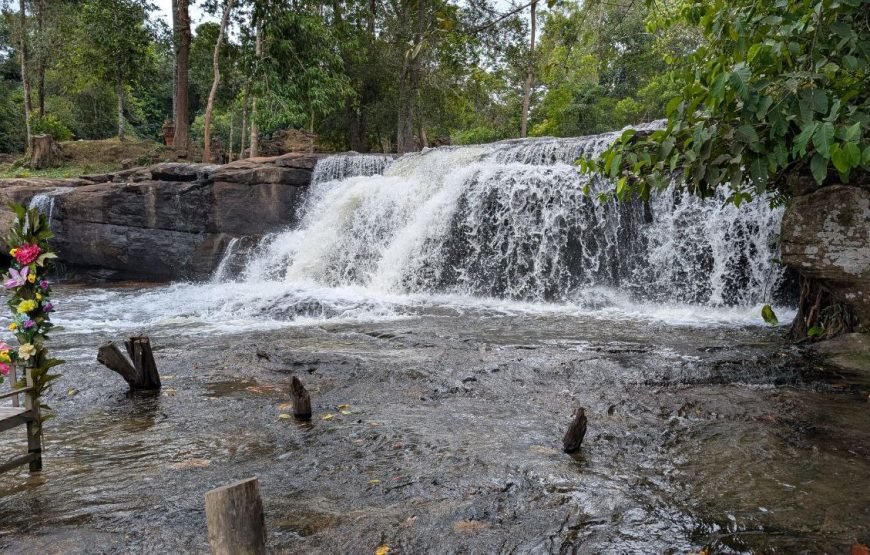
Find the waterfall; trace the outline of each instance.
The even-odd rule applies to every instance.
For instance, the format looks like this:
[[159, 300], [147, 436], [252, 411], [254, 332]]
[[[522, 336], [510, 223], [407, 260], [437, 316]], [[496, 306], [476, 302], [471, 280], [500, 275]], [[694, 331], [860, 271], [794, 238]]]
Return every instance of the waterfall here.
[[368, 176], [382, 174], [386, 168], [393, 160], [393, 156], [383, 155], [357, 154], [338, 154], [318, 161], [312, 177], [312, 183], [319, 183], [357, 176]]
[[[471, 147], [444, 147], [404, 156], [390, 163], [361, 157], [328, 158], [320, 162], [297, 228], [270, 237], [247, 264], [247, 280], [268, 279], [330, 287], [361, 287], [375, 294], [454, 294], [539, 302], [585, 302], [593, 291], [611, 290], [642, 302], [677, 302], [715, 306], [746, 306], [770, 301], [783, 277], [783, 269], [774, 262], [781, 209], [771, 208], [764, 197], [737, 208], [725, 202], [725, 190], [704, 201], [670, 188], [654, 196], [649, 203], [600, 201], [594, 193], [612, 188], [608, 180], [580, 175], [573, 163], [581, 155], [592, 156], [602, 151], [619, 133], [612, 133], [574, 139], [525, 139]], [[382, 175], [370, 175], [381, 162], [386, 167]], [[587, 185], [593, 194], [583, 194]]]
[[28, 206], [29, 209], [36, 209], [41, 213], [47, 216], [50, 227], [52, 222], [55, 205], [55, 198], [60, 195], [64, 194], [73, 190], [71, 187], [58, 187], [48, 192], [36, 194], [31, 199]]

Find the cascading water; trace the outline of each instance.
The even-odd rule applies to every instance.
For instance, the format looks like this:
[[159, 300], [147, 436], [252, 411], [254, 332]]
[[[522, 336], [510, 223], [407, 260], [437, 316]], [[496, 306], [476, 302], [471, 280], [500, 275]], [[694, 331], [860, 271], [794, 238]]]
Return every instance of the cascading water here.
[[[194, 321], [206, 324], [204, 329], [266, 327], [329, 319], [385, 319], [433, 311], [557, 312], [615, 318], [627, 316], [690, 324], [759, 323], [759, 304], [776, 301], [785, 273], [776, 262], [776, 240], [782, 211], [760, 198], [737, 208], [725, 202], [725, 192], [704, 201], [670, 189], [654, 196], [648, 203], [599, 201], [597, 193], [613, 188], [606, 179], [578, 174], [575, 158], [599, 154], [619, 133], [572, 139], [529, 139], [466, 147], [443, 147], [392, 159], [383, 156], [343, 155], [320, 160], [297, 227], [267, 237], [254, 247], [251, 237], [229, 244], [224, 260], [208, 284], [182, 284], [103, 302], [92, 309], [85, 298], [80, 304], [100, 326], [130, 328], [145, 322]], [[787, 321], [792, 311], [779, 306], [781, 321]], [[125, 315], [117, 321], [105, 322], [106, 313]]]
[[71, 187], [58, 187], [47, 193], [42, 193], [35, 195], [32, 198], [29, 204], [28, 208], [37, 210], [48, 217], [49, 225], [51, 225], [55, 204], [55, 198], [60, 195], [64, 194], [73, 190]]
[[[360, 286], [381, 293], [441, 293], [560, 303], [584, 300], [589, 292], [609, 288], [639, 301], [678, 302], [713, 305], [751, 305], [769, 301], [782, 277], [782, 269], [773, 262], [781, 210], [770, 208], [764, 197], [737, 208], [725, 202], [725, 193], [702, 201], [671, 189], [654, 196], [650, 203], [598, 201], [595, 194], [611, 187], [607, 180], [580, 175], [571, 163], [580, 155], [595, 156], [615, 138], [616, 133], [580, 139], [536, 139], [473, 147], [449, 147], [406, 156], [391, 164], [384, 175], [314, 182], [300, 228], [272, 237], [249, 266], [248, 280], [264, 276], [296, 282], [310, 282], [332, 287]], [[587, 184], [592, 194], [583, 194]]]

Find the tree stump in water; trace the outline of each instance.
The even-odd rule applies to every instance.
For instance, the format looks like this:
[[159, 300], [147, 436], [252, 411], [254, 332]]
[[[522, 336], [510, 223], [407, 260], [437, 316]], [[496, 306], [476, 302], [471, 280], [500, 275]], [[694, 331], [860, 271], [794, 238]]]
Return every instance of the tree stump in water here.
[[205, 507], [207, 522], [209, 544], [214, 555], [234, 555], [239, 554], [258, 555], [266, 553], [266, 534], [263, 507], [256, 477], [245, 480], [209, 491], [205, 495]]
[[115, 343], [109, 342], [99, 347], [97, 359], [101, 364], [118, 373], [128, 382], [131, 390], [160, 390], [161, 384], [148, 337], [129, 337], [125, 342], [126, 350], [132, 360], [132, 365], [126, 358]]
[[587, 429], [587, 419], [585, 415], [585, 408], [579, 407], [572, 421], [563, 438], [563, 451], [570, 454], [579, 451]]
[[312, 415], [310, 396], [299, 378], [294, 376], [291, 383], [291, 390], [294, 414], [295, 418], [302, 420], [310, 420]]
[[62, 156], [60, 148], [51, 135], [38, 135], [31, 137], [30, 152], [30, 167], [33, 169], [43, 169], [58, 166], [62, 164]]

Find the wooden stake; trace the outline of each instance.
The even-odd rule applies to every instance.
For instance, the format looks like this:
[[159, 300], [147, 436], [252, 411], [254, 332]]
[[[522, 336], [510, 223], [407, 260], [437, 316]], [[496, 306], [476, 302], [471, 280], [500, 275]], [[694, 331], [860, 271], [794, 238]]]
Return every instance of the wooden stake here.
[[148, 337], [129, 337], [125, 342], [126, 349], [133, 362], [132, 364], [126, 359], [116, 344], [111, 341], [99, 347], [97, 361], [121, 375], [129, 385], [132, 390], [153, 390], [160, 389], [161, 384]]
[[205, 507], [207, 522], [209, 544], [214, 555], [235, 555], [239, 554], [262, 555], [266, 554], [266, 532], [263, 508], [257, 478], [251, 478], [209, 491], [205, 495]]
[[563, 449], [565, 453], [574, 453], [579, 451], [587, 429], [587, 419], [585, 415], [585, 408], [579, 407], [574, 417], [563, 438]]
[[[25, 393], [25, 408], [31, 412], [33, 419], [26, 424], [26, 430], [28, 442], [28, 454], [33, 458], [29, 463], [29, 468], [30, 472], [38, 472], [42, 470], [42, 424], [38, 399], [35, 399], [32, 389]], [[26, 386], [29, 388], [34, 388], [33, 371], [33, 366], [29, 364], [25, 371], [26, 381]]]
[[310, 420], [312, 415], [310, 396], [302, 383], [297, 376], [293, 376], [291, 384], [291, 390], [294, 413], [295, 418], [302, 420]]

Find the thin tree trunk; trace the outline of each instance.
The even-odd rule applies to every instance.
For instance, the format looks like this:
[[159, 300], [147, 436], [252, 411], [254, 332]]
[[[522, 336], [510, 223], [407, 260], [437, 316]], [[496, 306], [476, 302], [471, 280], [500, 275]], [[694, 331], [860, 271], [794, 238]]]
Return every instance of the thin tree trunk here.
[[46, 47], [44, 32], [45, 4], [45, 0], [39, 0], [37, 3], [37, 28], [39, 41], [37, 73], [38, 112], [40, 117], [45, 116], [45, 69]]
[[[258, 135], [259, 131], [256, 119], [257, 115], [257, 96], [252, 94], [251, 108], [250, 157], [254, 157], [258, 156], [259, 139]], [[258, 66], [263, 58], [263, 36], [262, 23], [257, 22], [255, 52], [257, 59]]]
[[234, 128], [234, 119], [232, 113], [230, 119], [229, 138], [229, 142], [227, 152], [227, 162], [232, 162], [233, 158], [233, 154]]
[[177, 18], [178, 14], [178, 0], [172, 0], [171, 5], [172, 15], [171, 13], [173, 34], [173, 59], [172, 82], [172, 117], [173, 127], [174, 129], [177, 121], [178, 121], [177, 106], [177, 97], [178, 93], [177, 80], [178, 75], [177, 60], [177, 39], [176, 30], [178, 26]]
[[32, 131], [31, 116], [32, 109], [31, 100], [31, 87], [28, 75], [28, 50], [27, 27], [25, 0], [19, 0], [20, 12], [20, 48], [21, 74], [24, 98], [25, 123], [26, 131], [26, 154], [29, 155], [31, 150]]
[[176, 112], [174, 145], [185, 151], [189, 146], [189, 61], [191, 38], [189, 10], [189, 0], [177, 0], [177, 8], [176, 27], [174, 31], [176, 43]]
[[529, 56], [527, 77], [524, 86], [523, 101], [521, 121], [521, 137], [527, 137], [531, 90], [534, 77], [534, 56], [536, 23], [536, 0], [530, 4], [531, 30], [531, 34], [529, 48]]
[[124, 86], [120, 79], [116, 82], [117, 108], [117, 114], [118, 126], [117, 133], [118, 139], [122, 141], [125, 139], [124, 118], [123, 110], [124, 106]]
[[243, 100], [243, 105], [241, 126], [240, 135], [240, 141], [239, 160], [244, 159], [245, 141], [247, 125], [247, 104], [248, 98], [247, 86], [246, 89]]
[[226, 28], [233, 4], [233, 0], [227, 0], [224, 10], [219, 29], [219, 34], [213, 52], [213, 81], [208, 98], [207, 105], [204, 117], [204, 139], [203, 162], [207, 163], [211, 163], [211, 122], [215, 99], [220, 80], [219, 59], [221, 46]]

